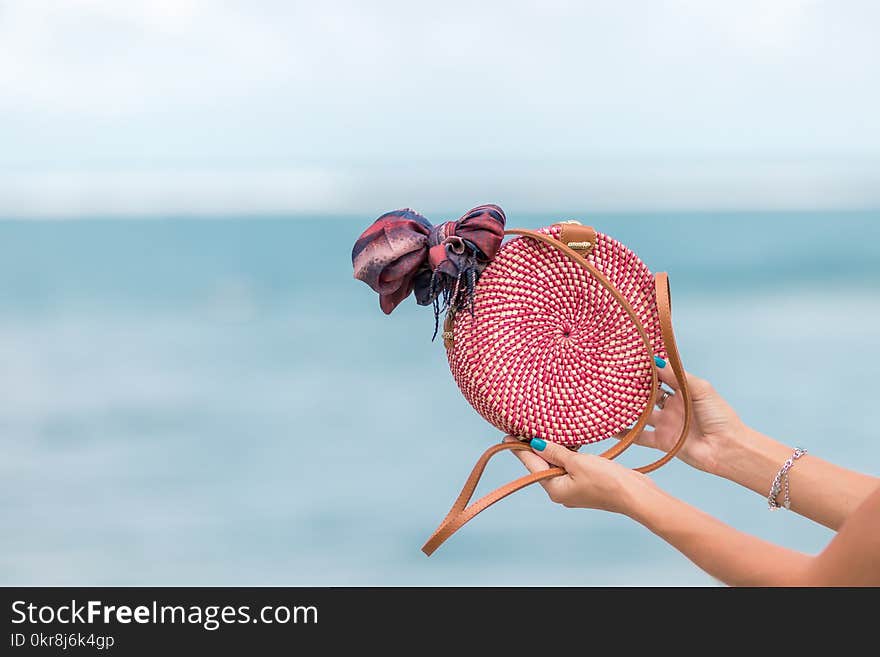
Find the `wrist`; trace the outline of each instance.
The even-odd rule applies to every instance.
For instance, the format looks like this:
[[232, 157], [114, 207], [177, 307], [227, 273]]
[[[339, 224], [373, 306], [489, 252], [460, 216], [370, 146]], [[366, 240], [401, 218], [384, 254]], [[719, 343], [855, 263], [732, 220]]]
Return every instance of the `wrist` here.
[[635, 518], [649, 496], [658, 489], [653, 480], [646, 475], [634, 470], [627, 470], [627, 475], [620, 480], [619, 491], [615, 498], [615, 503], [607, 510]]
[[791, 454], [791, 448], [751, 428], [746, 427], [734, 439], [727, 441], [719, 451], [714, 474], [764, 494], [768, 491], [774, 475], [782, 464]]
[[728, 471], [726, 467], [742, 448], [742, 444], [750, 441], [749, 434], [753, 431], [738, 419], [734, 422], [730, 422], [722, 431], [717, 431], [708, 436], [704, 437], [699, 449], [693, 449], [690, 460], [693, 467], [713, 475], [727, 478]]

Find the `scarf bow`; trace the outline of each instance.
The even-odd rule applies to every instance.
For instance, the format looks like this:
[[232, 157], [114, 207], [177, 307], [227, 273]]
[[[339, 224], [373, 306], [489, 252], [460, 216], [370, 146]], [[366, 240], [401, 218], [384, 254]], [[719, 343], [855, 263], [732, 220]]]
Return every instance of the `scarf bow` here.
[[419, 305], [435, 305], [435, 326], [441, 311], [472, 307], [474, 289], [478, 276], [495, 255], [500, 247], [506, 218], [502, 209], [495, 205], [483, 205], [474, 208], [457, 220], [433, 226], [425, 217], [411, 209], [400, 209], [382, 215], [357, 239], [352, 252], [354, 277], [366, 283], [380, 295], [380, 309], [389, 314], [413, 291]]

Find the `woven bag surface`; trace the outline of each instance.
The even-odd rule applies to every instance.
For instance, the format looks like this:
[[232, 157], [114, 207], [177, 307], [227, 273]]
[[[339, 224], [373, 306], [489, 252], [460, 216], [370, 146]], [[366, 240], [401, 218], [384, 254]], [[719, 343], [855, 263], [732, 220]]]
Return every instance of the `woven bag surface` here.
[[[633, 425], [651, 398], [651, 368], [645, 348], [632, 321], [611, 294], [583, 268], [555, 248], [522, 236], [503, 244], [494, 259], [481, 274], [475, 290], [473, 313], [458, 312], [453, 321], [453, 343], [447, 351], [451, 371], [464, 396], [483, 418], [505, 433], [520, 436], [537, 436], [573, 447], [605, 439]], [[587, 259], [609, 278], [622, 295], [626, 297], [641, 320], [656, 355], [666, 358], [661, 338], [652, 273], [637, 256], [618, 241], [600, 232]], [[562, 227], [554, 224], [539, 231], [557, 238]]]

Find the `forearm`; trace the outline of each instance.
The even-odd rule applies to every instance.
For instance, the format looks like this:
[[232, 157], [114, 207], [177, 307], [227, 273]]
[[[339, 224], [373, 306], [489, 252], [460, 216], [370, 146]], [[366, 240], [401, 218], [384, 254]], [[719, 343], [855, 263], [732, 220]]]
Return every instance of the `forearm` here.
[[813, 558], [798, 552], [777, 546], [737, 530], [659, 489], [646, 477], [641, 477], [627, 486], [625, 513], [673, 546], [706, 572], [730, 586], [794, 586], [803, 583]]
[[[880, 485], [880, 479], [839, 467], [809, 453], [797, 461], [795, 465], [789, 472], [791, 510], [837, 531], [849, 515]], [[794, 449], [752, 429], [744, 429], [741, 435], [730, 441], [720, 449], [714, 473], [748, 488], [766, 498], [773, 480], [785, 460], [791, 456]]]

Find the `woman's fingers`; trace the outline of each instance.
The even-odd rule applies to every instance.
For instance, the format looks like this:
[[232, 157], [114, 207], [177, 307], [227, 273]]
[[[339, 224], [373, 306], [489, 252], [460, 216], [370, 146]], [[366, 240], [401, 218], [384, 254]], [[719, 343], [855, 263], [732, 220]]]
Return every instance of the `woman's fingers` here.
[[538, 438], [534, 438], [529, 442], [532, 449], [544, 460], [549, 463], [565, 468], [572, 463], [577, 454], [560, 444]]
[[[521, 450], [516, 450], [514, 453], [530, 472], [534, 473], [549, 469], [552, 465], [533, 451]], [[564, 485], [560, 479], [569, 475], [561, 475], [561, 476], [543, 480], [538, 482], [545, 490], [551, 498], [555, 500], [559, 495]], [[544, 442], [545, 446], [554, 445], [559, 448], [565, 449], [558, 445], [541, 441], [537, 442], [533, 440], [531, 443], [533, 450], [538, 451], [535, 446]], [[504, 437], [504, 442], [522, 442], [517, 439], [510, 436]]]
[[[651, 448], [656, 448], [656, 443], [653, 430], [643, 429], [636, 438], [633, 443], [634, 444]], [[616, 440], [622, 440], [627, 434], [629, 430], [624, 430], [613, 436]], [[652, 413], [652, 419], [647, 423], [651, 426], [656, 426], [651, 422], [654, 422], [654, 416]], [[655, 415], [658, 411], [654, 411]]]
[[635, 442], [635, 444], [646, 447], [655, 449], [659, 449], [656, 433], [657, 431], [645, 429], [640, 433]]
[[648, 420], [647, 425], [653, 427], [657, 427], [661, 420], [663, 416], [663, 411], [655, 408], [652, 413]]
[[660, 381], [670, 387], [673, 391], [677, 391], [680, 388], [675, 374], [671, 366], [665, 361], [655, 356], [655, 361], [657, 365], [658, 377]]
[[538, 457], [553, 465], [561, 466], [567, 473], [541, 482], [552, 501], [559, 503], [564, 503], [566, 489], [572, 482], [571, 472], [574, 465], [574, 460], [578, 458], [578, 454], [560, 444], [535, 437], [530, 442], [531, 448], [537, 453]]
[[[512, 452], [524, 465], [530, 472], [537, 472], [548, 469], [551, 467], [545, 460], [538, 456], [534, 452], [527, 450], [516, 450]], [[523, 442], [518, 439], [511, 436], [506, 436], [502, 442]]]
[[[688, 372], [684, 372], [691, 395], [694, 400], [711, 396], [715, 392], [712, 386], [708, 381]], [[676, 393], [679, 389], [679, 383], [671, 366], [662, 359], [655, 357], [655, 361], [658, 368], [658, 377], [660, 381], [668, 386]]]

